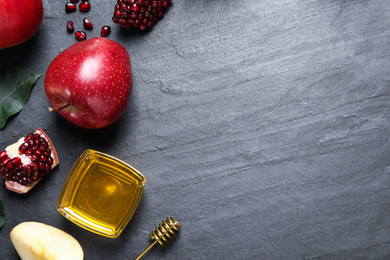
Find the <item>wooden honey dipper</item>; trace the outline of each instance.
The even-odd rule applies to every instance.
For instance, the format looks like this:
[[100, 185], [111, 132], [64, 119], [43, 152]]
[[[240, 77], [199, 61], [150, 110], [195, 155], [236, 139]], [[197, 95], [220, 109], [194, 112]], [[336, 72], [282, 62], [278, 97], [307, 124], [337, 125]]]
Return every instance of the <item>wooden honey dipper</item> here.
[[142, 257], [158, 242], [161, 246], [166, 247], [166, 244], [167, 246], [169, 240], [171, 240], [176, 236], [178, 231], [181, 226], [176, 220], [170, 217], [169, 217], [161, 223], [150, 235], [151, 239], [155, 241], [139, 255], [135, 260], [139, 260]]

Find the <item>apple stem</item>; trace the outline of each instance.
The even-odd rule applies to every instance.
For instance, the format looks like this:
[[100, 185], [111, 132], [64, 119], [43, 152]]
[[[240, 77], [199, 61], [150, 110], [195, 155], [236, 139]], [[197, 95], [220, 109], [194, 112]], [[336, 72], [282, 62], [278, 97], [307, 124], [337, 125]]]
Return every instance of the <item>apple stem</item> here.
[[57, 111], [65, 108], [69, 106], [71, 104], [66, 104], [66, 105], [59, 107], [52, 108], [50, 107], [48, 108], [50, 112]]

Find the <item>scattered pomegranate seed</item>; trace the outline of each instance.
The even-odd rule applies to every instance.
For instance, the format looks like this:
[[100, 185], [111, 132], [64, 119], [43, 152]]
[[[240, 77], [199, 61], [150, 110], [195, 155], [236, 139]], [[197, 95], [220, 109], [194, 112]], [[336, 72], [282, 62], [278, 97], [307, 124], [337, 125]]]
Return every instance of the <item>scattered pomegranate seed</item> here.
[[80, 0], [71, 0], [72, 3], [76, 3]]
[[93, 29], [93, 25], [89, 19], [85, 18], [84, 18], [83, 22], [85, 29], [91, 30]]
[[111, 32], [111, 27], [109, 26], [103, 26], [101, 29], [101, 36], [104, 37], [108, 36]]
[[79, 41], [81, 41], [86, 40], [86, 36], [85, 32], [81, 31], [76, 31], [75, 34], [75, 38]]
[[66, 2], [65, 9], [65, 10], [67, 13], [76, 11], [77, 7], [74, 3], [68, 2], [67, 4]]
[[84, 0], [79, 6], [79, 10], [82, 12], [86, 12], [90, 10], [90, 3]]
[[67, 31], [70, 33], [74, 32], [74, 28], [73, 21], [68, 21], [67, 24]]

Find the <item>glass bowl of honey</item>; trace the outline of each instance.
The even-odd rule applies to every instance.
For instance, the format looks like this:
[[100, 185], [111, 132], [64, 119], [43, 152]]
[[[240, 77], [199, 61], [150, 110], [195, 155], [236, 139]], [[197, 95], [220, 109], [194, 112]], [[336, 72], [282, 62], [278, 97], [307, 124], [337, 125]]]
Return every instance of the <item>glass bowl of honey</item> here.
[[90, 231], [107, 237], [114, 238], [120, 235], [133, 216], [139, 204], [143, 193], [145, 181], [145, 177], [135, 168], [123, 161], [110, 155], [93, 150], [88, 149], [79, 157], [68, 176], [65, 182], [57, 204], [57, 209], [59, 213], [74, 223]]

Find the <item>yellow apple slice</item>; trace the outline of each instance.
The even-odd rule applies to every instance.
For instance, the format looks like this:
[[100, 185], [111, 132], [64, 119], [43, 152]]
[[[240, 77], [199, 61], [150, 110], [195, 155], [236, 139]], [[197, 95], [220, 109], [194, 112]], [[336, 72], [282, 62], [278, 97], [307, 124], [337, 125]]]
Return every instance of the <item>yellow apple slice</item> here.
[[81, 260], [85, 257], [83, 251], [78, 241], [73, 237], [67, 233], [57, 228], [38, 222], [24, 222], [11, 229], [10, 236], [11, 240], [17, 252], [22, 260]]

